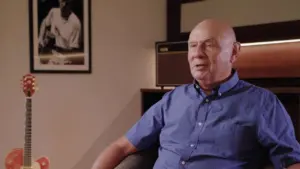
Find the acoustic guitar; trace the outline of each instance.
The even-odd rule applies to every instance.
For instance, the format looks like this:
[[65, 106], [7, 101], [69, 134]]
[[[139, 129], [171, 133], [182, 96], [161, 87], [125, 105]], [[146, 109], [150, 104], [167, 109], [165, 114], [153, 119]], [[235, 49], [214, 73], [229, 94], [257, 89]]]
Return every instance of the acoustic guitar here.
[[34, 161], [32, 158], [32, 97], [35, 92], [37, 88], [35, 78], [34, 76], [30, 74], [25, 74], [27, 75], [24, 75], [21, 81], [21, 86], [26, 98], [25, 129], [25, 137], [24, 148], [17, 148], [8, 153], [5, 159], [5, 165], [6, 169], [48, 169], [49, 167], [49, 159], [46, 157], [41, 157]]

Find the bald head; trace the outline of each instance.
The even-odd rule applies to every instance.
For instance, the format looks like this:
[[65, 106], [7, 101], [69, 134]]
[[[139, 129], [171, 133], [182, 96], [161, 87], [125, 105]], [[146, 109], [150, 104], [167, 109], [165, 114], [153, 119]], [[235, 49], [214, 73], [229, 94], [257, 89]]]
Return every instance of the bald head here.
[[214, 38], [221, 41], [222, 40], [226, 41], [224, 42], [229, 42], [233, 43], [236, 41], [236, 37], [233, 28], [227, 23], [219, 20], [213, 19], [206, 19], [195, 26], [191, 32], [190, 35], [189, 39], [193, 39], [193, 36], [196, 36], [200, 34], [201, 36], [206, 37]]

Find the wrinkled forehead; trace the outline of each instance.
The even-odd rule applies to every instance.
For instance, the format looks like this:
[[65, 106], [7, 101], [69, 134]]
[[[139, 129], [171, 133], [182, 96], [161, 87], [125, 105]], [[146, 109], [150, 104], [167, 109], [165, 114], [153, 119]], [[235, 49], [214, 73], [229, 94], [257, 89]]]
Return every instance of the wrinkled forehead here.
[[189, 37], [189, 42], [201, 42], [212, 39], [219, 42], [224, 38], [224, 31], [219, 30], [214, 28], [208, 29], [201, 28], [197, 28], [193, 30], [192, 30]]

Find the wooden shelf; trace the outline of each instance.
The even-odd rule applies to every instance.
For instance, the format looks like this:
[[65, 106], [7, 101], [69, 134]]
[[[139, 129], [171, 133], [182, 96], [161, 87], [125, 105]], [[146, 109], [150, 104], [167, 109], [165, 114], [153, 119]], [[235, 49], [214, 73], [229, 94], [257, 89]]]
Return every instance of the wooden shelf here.
[[274, 87], [270, 88], [267, 88], [270, 90], [275, 93], [279, 93], [294, 94], [300, 94], [300, 87]]

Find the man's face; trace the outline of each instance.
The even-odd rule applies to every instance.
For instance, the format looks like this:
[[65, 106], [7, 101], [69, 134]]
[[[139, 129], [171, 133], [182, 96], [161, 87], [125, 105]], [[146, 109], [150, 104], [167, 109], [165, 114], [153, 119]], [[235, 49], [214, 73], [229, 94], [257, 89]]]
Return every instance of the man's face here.
[[59, 6], [62, 10], [63, 9], [65, 8], [67, 4], [66, 0], [59, 0]]
[[59, 0], [59, 5], [61, 12], [61, 16], [65, 18], [68, 18], [70, 14], [70, 2], [67, 0]]
[[223, 76], [221, 74], [231, 68], [230, 67], [230, 60], [232, 53], [232, 45], [230, 46], [226, 45], [226, 40], [223, 40], [222, 35], [215, 34], [210, 30], [200, 29], [196, 29], [191, 32], [188, 44], [188, 60], [192, 76], [197, 80], [211, 79], [219, 76]]

